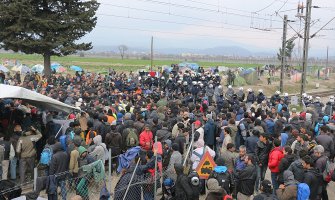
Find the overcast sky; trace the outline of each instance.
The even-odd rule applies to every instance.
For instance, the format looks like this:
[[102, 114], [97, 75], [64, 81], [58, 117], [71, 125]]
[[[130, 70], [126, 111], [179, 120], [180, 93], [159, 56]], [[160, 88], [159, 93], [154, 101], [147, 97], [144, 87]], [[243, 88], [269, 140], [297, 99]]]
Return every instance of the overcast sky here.
[[[293, 37], [295, 33], [304, 27], [304, 20], [300, 20], [296, 17], [298, 0], [98, 0], [101, 4], [99, 10], [97, 11], [98, 21], [96, 28], [81, 40], [86, 41], [92, 41], [94, 45], [99, 46], [106, 45], [111, 46], [123, 44], [132, 47], [141, 47], [150, 48], [150, 36], [154, 36], [155, 48], [193, 48], [200, 49], [218, 46], [229, 46], [234, 45], [243, 46], [250, 50], [265, 51], [276, 49], [281, 46], [281, 42], [283, 21], [281, 17], [287, 14], [290, 20], [295, 20], [295, 22], [291, 22], [288, 31], [288, 38]], [[322, 7], [312, 9], [312, 17], [313, 25], [311, 29], [311, 34], [314, 33], [335, 16], [335, 0], [313, 0], [313, 6], [317, 6]], [[323, 50], [328, 46], [335, 51], [335, 19], [325, 29], [334, 29], [320, 31], [316, 37], [312, 39], [310, 45], [312, 50]], [[302, 40], [296, 39], [296, 46], [302, 45]], [[265, 29], [266, 31], [256, 30], [258, 29]], [[302, 3], [306, 4], [305, 0]]]

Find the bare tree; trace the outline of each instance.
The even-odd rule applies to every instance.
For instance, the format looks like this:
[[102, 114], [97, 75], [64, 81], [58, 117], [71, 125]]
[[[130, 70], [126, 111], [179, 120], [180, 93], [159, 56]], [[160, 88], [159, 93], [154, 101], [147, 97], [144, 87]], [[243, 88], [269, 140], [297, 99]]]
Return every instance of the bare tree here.
[[126, 45], [119, 45], [118, 47], [122, 61], [124, 58], [125, 53], [128, 49], [128, 47]]

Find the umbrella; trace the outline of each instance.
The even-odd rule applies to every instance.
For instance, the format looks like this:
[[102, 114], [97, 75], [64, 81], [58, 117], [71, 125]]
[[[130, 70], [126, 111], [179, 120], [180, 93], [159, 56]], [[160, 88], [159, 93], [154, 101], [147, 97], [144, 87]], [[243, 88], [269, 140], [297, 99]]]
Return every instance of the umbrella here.
[[38, 65], [34, 65], [31, 70], [33, 71], [31, 72], [36, 72], [41, 74], [43, 72], [44, 68], [44, 66], [40, 64], [36, 64]]
[[20, 74], [25, 74], [30, 72], [32, 70], [30, 68], [25, 65], [21, 65], [19, 66], [15, 66], [10, 70], [14, 71], [22, 73]]
[[5, 67], [6, 66], [0, 65], [0, 66], [0, 71], [2, 71], [6, 73], [10, 71]]
[[59, 66], [57, 70], [56, 68], [56, 72], [62, 73], [66, 71], [66, 68], [65, 68], [61, 66]]
[[80, 67], [78, 66], [74, 66], [74, 65], [70, 67], [71, 70], [76, 71], [82, 71], [84, 70]]

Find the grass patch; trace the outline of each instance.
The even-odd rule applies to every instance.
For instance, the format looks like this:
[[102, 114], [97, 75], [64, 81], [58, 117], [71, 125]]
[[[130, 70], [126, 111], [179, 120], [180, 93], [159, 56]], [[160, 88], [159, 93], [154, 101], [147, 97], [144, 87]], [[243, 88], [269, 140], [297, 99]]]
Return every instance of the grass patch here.
[[[115, 69], [117, 71], [133, 71], [144, 68], [146, 66], [150, 65], [151, 61], [150, 60], [136, 59], [120, 59], [108, 57], [101, 57], [95, 56], [81, 57], [74, 55], [70, 55], [72, 56], [58, 57], [55, 56], [51, 57], [51, 62], [58, 62], [64, 66], [68, 66], [75, 65], [80, 66], [87, 70], [92, 71], [105, 71], [111, 68]], [[33, 54], [11, 53], [0, 53], [0, 58], [3, 62], [7, 59], [12, 60], [17, 60], [21, 63], [30, 66], [37, 64], [43, 64], [43, 57], [37, 54]], [[249, 68], [252, 67], [263, 66], [260, 64], [252, 64], [230, 63], [221, 62], [189, 61], [194, 62], [206, 68], [214, 66], [239, 67]], [[183, 60], [154, 60], [153, 63], [155, 66], [170, 65], [173, 63], [177, 64], [183, 62]]]

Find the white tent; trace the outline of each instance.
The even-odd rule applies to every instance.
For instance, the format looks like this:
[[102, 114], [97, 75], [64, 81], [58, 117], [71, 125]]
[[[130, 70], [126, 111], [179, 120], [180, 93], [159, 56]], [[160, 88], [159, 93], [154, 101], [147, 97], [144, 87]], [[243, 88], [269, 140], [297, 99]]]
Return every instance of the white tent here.
[[71, 106], [54, 99], [38, 93], [21, 87], [8, 85], [0, 84], [0, 99], [3, 98], [9, 98], [22, 99], [34, 106], [44, 109], [52, 111], [60, 111], [68, 113], [72, 112], [74, 110], [79, 110], [76, 108]]
[[22, 74], [26, 74], [31, 71], [31, 69], [25, 65], [21, 65], [19, 66], [15, 66], [10, 70], [14, 71], [19, 72]]
[[10, 71], [4, 66], [0, 64], [0, 71], [2, 71], [6, 73]]

